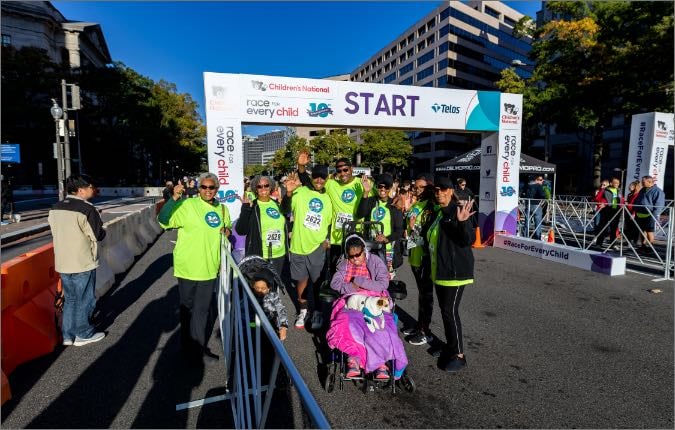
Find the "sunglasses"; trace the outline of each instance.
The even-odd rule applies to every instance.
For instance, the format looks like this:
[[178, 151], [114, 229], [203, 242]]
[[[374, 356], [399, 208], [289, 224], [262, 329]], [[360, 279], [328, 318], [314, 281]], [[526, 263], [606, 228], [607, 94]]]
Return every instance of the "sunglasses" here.
[[345, 173], [349, 171], [351, 169], [348, 167], [345, 166], [341, 167], [337, 167], [336, 170], [339, 173]]
[[379, 189], [390, 189], [391, 187], [392, 186], [388, 186], [383, 184], [380, 184], [376, 187]]
[[348, 253], [347, 258], [351, 260], [351, 259], [355, 259], [361, 257], [363, 254], [363, 249], [360, 253], [351, 255], [349, 255]]
[[200, 185], [200, 188], [203, 190], [216, 190], [217, 188], [217, 186], [211, 185]]
[[312, 177], [312, 179], [316, 179], [320, 178], [324, 180], [326, 180], [327, 176], [320, 174], [313, 174]]
[[259, 184], [255, 186], [257, 187], [255, 188], [259, 189], [263, 189], [270, 188], [270, 184]]
[[438, 193], [442, 191], [446, 191], [450, 188], [436, 187], [434, 189], [435, 193]]

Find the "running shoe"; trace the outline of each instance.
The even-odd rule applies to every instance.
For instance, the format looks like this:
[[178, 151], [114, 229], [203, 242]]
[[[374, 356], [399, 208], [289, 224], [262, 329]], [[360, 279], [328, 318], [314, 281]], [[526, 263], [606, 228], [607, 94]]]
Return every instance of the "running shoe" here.
[[374, 375], [374, 379], [377, 380], [389, 380], [390, 377], [388, 369], [386, 365], [383, 365], [379, 367], [379, 368], [375, 370]]
[[420, 331], [407, 339], [408, 343], [412, 344], [413, 345], [422, 345], [427, 344], [432, 342], [434, 338], [433, 335], [425, 333], [421, 331]]
[[301, 329], [305, 327], [305, 320], [306, 322], [308, 312], [307, 309], [301, 309], [299, 314], [298, 314], [294, 325], [295, 327], [296, 328]]
[[361, 372], [357, 362], [354, 358], [349, 358], [347, 361], [347, 369], [346, 378], [355, 378], [360, 376]]

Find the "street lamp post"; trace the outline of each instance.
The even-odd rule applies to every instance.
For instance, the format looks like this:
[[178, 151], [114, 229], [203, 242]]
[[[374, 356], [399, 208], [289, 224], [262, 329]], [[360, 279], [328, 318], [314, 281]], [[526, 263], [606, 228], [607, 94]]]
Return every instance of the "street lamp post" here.
[[55, 99], [51, 99], [53, 104], [50, 110], [51, 114], [55, 121], [55, 131], [56, 129], [55, 138], [56, 138], [54, 155], [57, 160], [57, 175], [59, 200], [63, 200], [65, 198], [64, 183], [65, 178], [64, 173], [64, 167], [62, 147], [60, 136], [60, 122], [64, 112], [62, 108], [57, 103]]

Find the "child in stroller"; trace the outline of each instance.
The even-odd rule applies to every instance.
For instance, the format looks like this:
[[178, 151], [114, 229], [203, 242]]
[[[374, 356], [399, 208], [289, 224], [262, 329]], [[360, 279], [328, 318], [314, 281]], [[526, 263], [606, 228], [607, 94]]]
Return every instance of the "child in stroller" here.
[[287, 312], [281, 300], [279, 293], [279, 289], [283, 289], [283, 284], [279, 276], [275, 271], [271, 263], [258, 256], [251, 256], [243, 258], [239, 265], [240, 270], [246, 279], [269, 321], [277, 330], [278, 335], [281, 341], [286, 339], [288, 324]]
[[348, 355], [347, 370], [344, 376], [349, 379], [361, 377], [361, 368], [376, 381], [388, 381], [393, 373], [394, 380], [401, 378], [408, 362], [396, 325], [397, 316], [393, 312], [393, 302], [388, 292], [389, 276], [386, 264], [379, 256], [370, 253], [364, 240], [355, 233], [345, 238], [344, 247], [344, 255], [338, 263], [335, 273], [331, 281], [331, 288], [341, 295], [333, 304], [330, 327], [326, 335], [328, 346]]

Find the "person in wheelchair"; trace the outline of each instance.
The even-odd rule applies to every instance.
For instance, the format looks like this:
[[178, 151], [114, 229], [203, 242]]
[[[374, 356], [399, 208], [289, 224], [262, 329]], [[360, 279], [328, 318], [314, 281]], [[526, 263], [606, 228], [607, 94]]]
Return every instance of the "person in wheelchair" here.
[[[389, 380], [391, 371], [395, 379], [400, 379], [408, 363], [402, 342], [398, 336], [396, 324], [397, 317], [393, 312], [393, 302], [387, 290], [389, 282], [389, 275], [386, 264], [383, 259], [368, 253], [365, 242], [360, 236], [353, 234], [345, 240], [344, 255], [337, 264], [336, 272], [331, 280], [331, 288], [341, 295], [334, 303], [331, 314], [330, 327], [326, 335], [328, 346], [341, 351], [348, 356], [346, 378], [360, 377], [362, 368], [368, 374], [373, 373], [374, 380]], [[389, 369], [385, 363], [392, 359], [394, 369]]]

